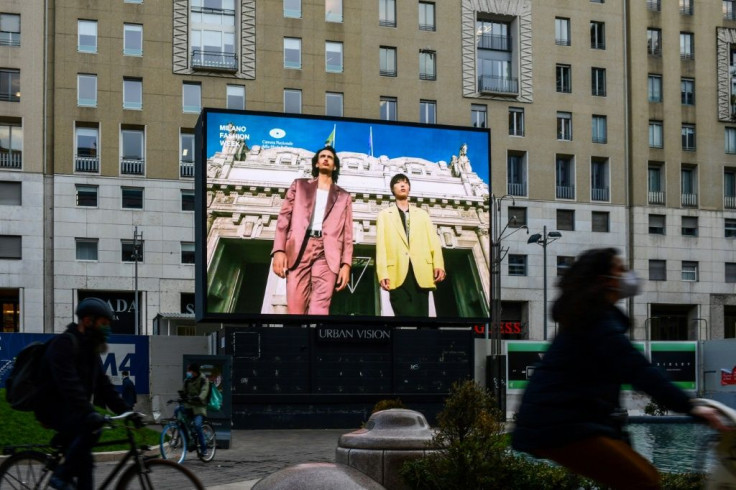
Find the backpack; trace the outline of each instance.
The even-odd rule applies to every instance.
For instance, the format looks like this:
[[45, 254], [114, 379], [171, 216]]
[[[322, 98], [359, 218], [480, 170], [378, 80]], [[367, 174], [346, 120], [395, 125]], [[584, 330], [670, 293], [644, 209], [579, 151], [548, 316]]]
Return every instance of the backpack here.
[[207, 408], [208, 411], [219, 411], [222, 406], [222, 395], [220, 391], [215, 386], [213, 382], [209, 382], [208, 393], [206, 398]]
[[[56, 337], [44, 342], [33, 342], [25, 347], [18, 353], [11, 372], [5, 383], [6, 389], [6, 400], [13, 409], [21, 411], [34, 411], [38, 403], [41, 392], [42, 381], [41, 376], [41, 367], [47, 348]], [[77, 340], [74, 335], [65, 333], [71, 336], [76, 354]]]

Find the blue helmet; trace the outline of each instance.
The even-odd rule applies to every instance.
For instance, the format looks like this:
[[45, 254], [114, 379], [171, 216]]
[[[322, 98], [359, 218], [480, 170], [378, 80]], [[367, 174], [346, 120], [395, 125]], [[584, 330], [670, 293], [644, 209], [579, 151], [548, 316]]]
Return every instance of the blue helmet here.
[[114, 319], [114, 312], [107, 302], [99, 298], [93, 297], [88, 297], [79, 302], [76, 309], [76, 314], [79, 319], [89, 316], [96, 317], [104, 317], [111, 321]]

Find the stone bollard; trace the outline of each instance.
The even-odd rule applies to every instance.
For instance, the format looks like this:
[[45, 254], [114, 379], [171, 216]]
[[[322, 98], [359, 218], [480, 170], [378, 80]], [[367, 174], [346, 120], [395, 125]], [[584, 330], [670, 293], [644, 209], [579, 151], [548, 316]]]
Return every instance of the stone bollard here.
[[364, 428], [341, 436], [336, 451], [336, 463], [346, 465], [362, 472], [384, 486], [387, 490], [403, 490], [407, 488], [398, 472], [404, 462], [422, 457], [427, 453], [436, 451], [429, 446], [434, 434], [423, 415], [416, 411], [404, 409], [389, 409], [374, 413]]

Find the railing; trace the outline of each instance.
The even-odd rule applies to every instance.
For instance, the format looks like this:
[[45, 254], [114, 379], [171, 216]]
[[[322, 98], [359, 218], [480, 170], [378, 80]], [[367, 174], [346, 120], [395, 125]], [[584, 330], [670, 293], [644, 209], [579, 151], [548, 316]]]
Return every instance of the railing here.
[[556, 198], [561, 199], [574, 199], [575, 195], [575, 186], [561, 186], [557, 185], [556, 188]]
[[20, 97], [14, 92], [0, 92], [0, 101], [16, 102], [20, 102]]
[[75, 155], [75, 172], [95, 173], [99, 173], [99, 157], [94, 157]]
[[571, 45], [571, 41], [569, 37], [567, 38], [555, 38], [555, 44], [559, 46], [569, 46]]
[[419, 76], [420, 80], [436, 80], [436, 74], [434, 73], [428, 73], [420, 72]]
[[647, 0], [646, 5], [648, 10], [653, 11], [657, 11], [657, 12], [661, 11], [661, 1], [659, 0]]
[[592, 201], [609, 201], [609, 188], [592, 188], [591, 197]]
[[655, 56], [660, 57], [662, 54], [661, 46], [658, 44], [654, 46], [649, 45], [648, 48], [648, 54], [652, 56]]
[[596, 41], [598, 42], [591, 41], [591, 49], [604, 50], [606, 49], [606, 43], [603, 41]]
[[680, 53], [680, 59], [683, 61], [694, 60], [694, 53], [690, 52], [691, 53]]
[[688, 4], [690, 5], [681, 5], [680, 8], [680, 13], [683, 15], [693, 15], [694, 11], [693, 4]]
[[22, 153], [14, 151], [9, 153], [5, 152], [0, 153], [0, 168], [11, 169], [22, 169]]
[[419, 23], [419, 30], [430, 31], [435, 31], [436, 29], [434, 24]]
[[0, 46], [20, 46], [20, 33], [3, 31], [0, 34]]
[[180, 161], [180, 178], [194, 178], [194, 162]]
[[592, 142], [595, 143], [599, 143], [603, 144], [607, 143], [607, 136], [605, 135], [593, 135], [592, 138]]
[[478, 77], [478, 88], [479, 92], [515, 93], [518, 93], [518, 79], [509, 77], [498, 77], [482, 75]]
[[724, 208], [732, 209], [736, 209], [736, 196], [724, 196]]
[[511, 51], [511, 36], [487, 34], [478, 35], [478, 48], [495, 50], [500, 51]]
[[197, 49], [192, 50], [191, 66], [194, 68], [201, 68], [228, 71], [237, 71], [237, 59], [235, 53], [212, 51], [208, 51]]
[[513, 183], [509, 182], [507, 185], [507, 194], [514, 196], [526, 196], [526, 185], [523, 183]]
[[379, 26], [388, 27], [396, 27], [396, 21], [395, 19], [391, 20], [387, 19], [379, 19]]
[[698, 194], [690, 193], [682, 193], [681, 196], [681, 202], [682, 206], [689, 207], [696, 207], [698, 202], [697, 195]]
[[145, 160], [133, 159], [129, 159], [123, 158], [121, 160], [120, 173], [123, 175], [144, 175], [145, 167]]
[[648, 191], [648, 204], [665, 205], [665, 191]]
[[397, 76], [397, 72], [396, 69], [386, 70], [388, 69], [381, 69], [380, 72], [380, 76], [396, 77]]

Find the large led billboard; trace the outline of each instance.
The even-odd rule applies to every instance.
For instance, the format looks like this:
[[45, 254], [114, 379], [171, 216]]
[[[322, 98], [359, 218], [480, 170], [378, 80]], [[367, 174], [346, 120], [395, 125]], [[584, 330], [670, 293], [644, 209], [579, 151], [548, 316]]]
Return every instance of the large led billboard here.
[[[488, 321], [490, 296], [489, 183], [490, 134], [488, 129], [262, 112], [204, 109], [196, 127], [195, 148], [197, 271], [196, 317], [199, 321], [276, 323], [375, 322], [396, 325], [451, 324]], [[391, 181], [398, 173], [406, 176], [394, 185], [399, 202], [391, 190]], [[407, 314], [406, 304], [419, 306]], [[335, 153], [340, 165], [322, 159], [333, 159]]]

